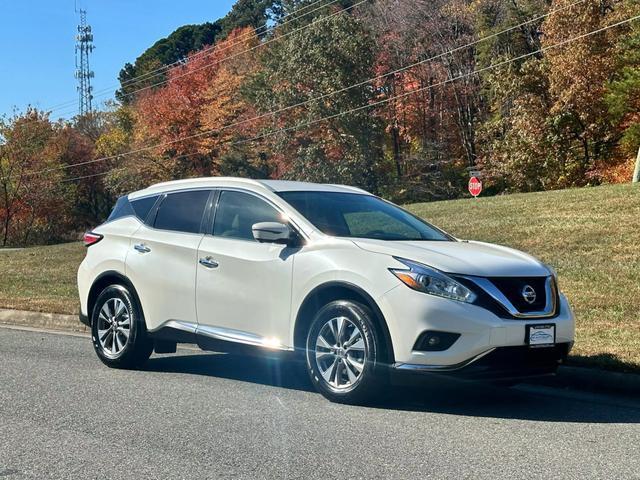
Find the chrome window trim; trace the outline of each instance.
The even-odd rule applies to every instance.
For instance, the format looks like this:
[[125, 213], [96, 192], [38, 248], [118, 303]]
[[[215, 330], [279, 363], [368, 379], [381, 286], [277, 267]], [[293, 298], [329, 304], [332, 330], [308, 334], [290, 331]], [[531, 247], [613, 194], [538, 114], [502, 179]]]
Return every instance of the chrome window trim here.
[[506, 309], [510, 315], [516, 318], [547, 318], [555, 316], [557, 311], [557, 287], [553, 276], [546, 277], [545, 284], [546, 303], [544, 309], [540, 311], [528, 312], [524, 313], [520, 312], [498, 288], [488, 279], [483, 277], [469, 276], [462, 277], [472, 282], [483, 290]]

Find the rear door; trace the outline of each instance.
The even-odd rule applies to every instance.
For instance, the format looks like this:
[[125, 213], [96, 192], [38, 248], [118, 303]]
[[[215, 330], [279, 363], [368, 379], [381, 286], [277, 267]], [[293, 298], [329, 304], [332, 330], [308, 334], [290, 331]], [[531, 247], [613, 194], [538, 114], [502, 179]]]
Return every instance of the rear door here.
[[261, 222], [287, 222], [278, 208], [262, 197], [249, 192], [223, 189], [220, 193], [215, 212], [212, 235], [206, 235], [201, 242], [198, 255], [197, 296], [198, 334], [253, 344], [284, 348], [288, 342], [292, 275], [295, 250], [284, 245], [257, 242], [252, 235], [252, 225]]
[[203, 220], [213, 192], [209, 189], [172, 192], [163, 196], [145, 224], [133, 235], [126, 265], [126, 273], [139, 295], [148, 329], [153, 330], [170, 320], [178, 321], [195, 328], [197, 323], [195, 305], [195, 282], [198, 248], [203, 236]]

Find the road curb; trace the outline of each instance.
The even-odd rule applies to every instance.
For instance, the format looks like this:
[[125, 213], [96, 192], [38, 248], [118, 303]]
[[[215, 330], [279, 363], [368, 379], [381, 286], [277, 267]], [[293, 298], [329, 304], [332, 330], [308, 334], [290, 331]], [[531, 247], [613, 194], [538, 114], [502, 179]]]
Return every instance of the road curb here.
[[0, 309], [0, 323], [19, 326], [34, 327], [45, 329], [59, 330], [75, 332], [87, 332], [87, 327], [81, 324], [77, 315], [68, 315], [38, 312], [27, 311], [8, 309]]
[[[557, 388], [569, 388], [593, 391], [606, 391], [630, 394], [640, 394], [640, 375], [632, 373], [623, 373], [594, 368], [570, 366], [561, 366], [555, 376], [537, 379], [525, 383], [551, 386]], [[88, 328], [80, 322], [78, 316], [6, 309], [0, 309], [0, 324], [72, 332], [88, 332]]]

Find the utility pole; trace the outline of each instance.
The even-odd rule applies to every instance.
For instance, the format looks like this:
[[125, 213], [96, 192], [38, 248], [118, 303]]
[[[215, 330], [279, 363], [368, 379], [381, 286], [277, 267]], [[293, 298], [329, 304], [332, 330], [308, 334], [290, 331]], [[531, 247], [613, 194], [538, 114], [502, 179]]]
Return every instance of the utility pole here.
[[89, 61], [89, 55], [94, 50], [93, 37], [91, 26], [87, 24], [86, 17], [86, 10], [80, 10], [80, 23], [77, 28], [76, 45], [75, 49], [76, 55], [76, 73], [75, 75], [78, 80], [79, 108], [79, 116], [92, 112], [92, 91], [91, 80], [94, 76], [94, 72], [90, 70]]

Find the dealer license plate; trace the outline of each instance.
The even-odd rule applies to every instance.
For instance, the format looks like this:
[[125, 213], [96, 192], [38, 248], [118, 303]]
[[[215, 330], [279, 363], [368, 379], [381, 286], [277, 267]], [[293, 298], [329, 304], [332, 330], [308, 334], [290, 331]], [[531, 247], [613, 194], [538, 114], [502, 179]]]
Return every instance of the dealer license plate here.
[[536, 347], [551, 346], [555, 344], [555, 324], [538, 324], [536, 325], [527, 325], [526, 330], [526, 342], [532, 347]]

